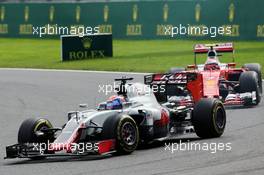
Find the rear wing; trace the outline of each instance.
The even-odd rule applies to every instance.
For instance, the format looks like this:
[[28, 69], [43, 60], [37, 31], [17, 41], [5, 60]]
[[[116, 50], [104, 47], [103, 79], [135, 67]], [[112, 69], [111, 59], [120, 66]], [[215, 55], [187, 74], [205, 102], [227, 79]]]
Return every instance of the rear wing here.
[[220, 53], [225, 52], [229, 52], [233, 53], [232, 60], [234, 63], [234, 47], [233, 43], [229, 42], [231, 43], [222, 43], [206, 44], [198, 44], [194, 45], [194, 58], [195, 66], [197, 62], [196, 61], [196, 54], [203, 54], [207, 53], [212, 47], [216, 52]]
[[169, 85], [185, 85], [190, 81], [196, 80], [198, 72], [188, 72], [184, 71], [182, 72], [175, 73], [173, 74], [169, 73], [145, 75], [144, 78], [144, 83], [148, 85], [162, 85], [160, 84]]
[[194, 47], [194, 53], [198, 54], [201, 53], [207, 53], [210, 49], [212, 46], [215, 51], [216, 49], [216, 52], [233, 52], [234, 50], [233, 43], [216, 43], [214, 44], [196, 44]]
[[187, 82], [187, 74], [185, 73], [180, 73], [172, 74], [167, 73], [163, 74], [156, 74], [148, 75], [144, 76], [144, 83], [148, 85], [158, 85], [165, 84], [163, 85], [172, 84], [186, 84]]
[[178, 96], [178, 94], [182, 93], [182, 88], [179, 87], [183, 87], [188, 85], [187, 84], [188, 82], [193, 80], [196, 79], [198, 73], [184, 72], [185, 71], [173, 74], [168, 73], [162, 74], [156, 74], [148, 75], [144, 76], [144, 82], [146, 85], [150, 85], [150, 87], [152, 87], [154, 93], [159, 103], [160, 102], [167, 102], [168, 95], [169, 96]]
[[178, 93], [178, 87], [179, 85], [183, 85], [183, 86], [187, 85], [187, 78], [186, 73], [182, 73], [172, 74], [166, 73], [164, 74], [156, 74], [148, 75], [144, 76], [144, 82], [146, 85], [150, 85], [151, 88], [152, 86], [153, 92], [158, 102], [167, 102], [168, 98], [168, 96], [173, 96]]

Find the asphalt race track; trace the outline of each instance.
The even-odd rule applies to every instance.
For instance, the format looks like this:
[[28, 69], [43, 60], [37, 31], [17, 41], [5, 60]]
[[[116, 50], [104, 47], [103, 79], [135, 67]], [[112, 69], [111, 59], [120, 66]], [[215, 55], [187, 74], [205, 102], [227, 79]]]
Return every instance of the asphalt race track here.
[[[97, 103], [107, 98], [103, 93], [98, 93], [98, 85], [113, 83], [113, 78], [126, 74], [110, 73], [82, 72], [58, 71], [9, 70], [5, 69], [0, 69], [0, 111], [1, 115], [0, 130], [0, 175], [13, 175], [17, 174], [24, 175], [56, 174], [61, 175], [73, 174], [74, 175], [89, 174], [93, 175], [98, 174], [110, 175], [171, 174], [187, 174], [189, 175], [206, 174], [210, 175], [215, 174], [223, 175], [238, 174], [264, 174], [264, 110], [263, 101], [258, 107], [245, 109], [239, 108], [227, 109], [227, 123], [224, 135], [220, 138], [216, 139], [200, 140], [194, 135], [187, 136], [186, 142], [190, 141], [198, 143], [231, 143], [231, 151], [224, 150], [215, 152], [199, 150], [177, 150], [173, 152], [165, 150], [164, 143], [157, 143], [150, 145], [150, 148], [137, 150], [133, 154], [124, 156], [113, 156], [82, 158], [50, 158], [46, 160], [33, 161], [25, 159], [14, 159], [4, 160], [5, 152], [5, 146], [16, 143], [18, 127], [25, 118], [32, 117], [46, 117], [52, 122], [54, 126], [61, 126], [67, 119], [67, 112], [73, 110], [80, 110], [77, 104], [86, 103], [93, 109]], [[143, 81], [143, 75], [138, 74], [134, 75], [128, 75], [134, 77], [136, 81]], [[168, 144], [179, 143], [179, 138], [165, 143]]]

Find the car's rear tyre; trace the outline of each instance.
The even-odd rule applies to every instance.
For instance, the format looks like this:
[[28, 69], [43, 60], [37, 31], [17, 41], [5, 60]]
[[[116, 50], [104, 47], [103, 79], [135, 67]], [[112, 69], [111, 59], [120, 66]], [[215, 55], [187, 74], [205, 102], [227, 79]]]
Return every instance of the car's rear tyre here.
[[139, 131], [136, 123], [134, 120], [134, 119], [127, 115], [123, 115], [118, 121], [117, 123], [116, 130], [116, 149], [118, 154], [129, 154], [133, 152], [137, 148], [139, 140]]
[[250, 71], [255, 71], [257, 73], [258, 79], [258, 84], [260, 88], [260, 91], [261, 95], [263, 91], [262, 82], [262, 76], [261, 69], [261, 65], [257, 63], [247, 63], [249, 64], [245, 64], [244, 63], [243, 68], [246, 68]]
[[261, 96], [260, 89], [258, 81], [258, 76], [256, 72], [254, 71], [248, 71], [241, 73], [239, 80], [239, 89], [240, 93], [253, 92], [253, 91], [256, 92], [256, 100], [254, 104], [251, 100], [249, 101], [247, 101], [243, 104], [246, 106], [255, 105], [259, 104], [260, 100], [261, 100]]
[[187, 70], [185, 68], [181, 67], [173, 67], [169, 69], [168, 73], [174, 74], [177, 73]]
[[[107, 119], [106, 120], [103, 125], [102, 136], [102, 140], [113, 139], [117, 140], [116, 141], [116, 153], [119, 155], [125, 154], [129, 154], [133, 152], [137, 147], [139, 142], [139, 131], [135, 121], [133, 118], [127, 115], [122, 114], [120, 115], [115, 115], [111, 116]], [[126, 142], [122, 135], [125, 124], [127, 127], [128, 125], [133, 128], [133, 132], [135, 137], [134, 142], [131, 142], [129, 145], [129, 142]]]
[[204, 98], [197, 102], [194, 108], [192, 116], [192, 123], [194, 127], [196, 134], [201, 138], [209, 138], [220, 137], [223, 133], [225, 129], [226, 121], [226, 113], [223, 105], [221, 101], [217, 99], [205, 98]]
[[40, 131], [41, 129], [48, 128], [52, 128], [52, 125], [49, 120], [45, 119], [42, 118], [38, 119], [29, 118], [29, 119], [24, 120], [19, 129], [18, 134], [18, 143], [36, 143], [45, 142], [50, 138], [42, 137], [37, 137], [36, 132], [36, 131]]

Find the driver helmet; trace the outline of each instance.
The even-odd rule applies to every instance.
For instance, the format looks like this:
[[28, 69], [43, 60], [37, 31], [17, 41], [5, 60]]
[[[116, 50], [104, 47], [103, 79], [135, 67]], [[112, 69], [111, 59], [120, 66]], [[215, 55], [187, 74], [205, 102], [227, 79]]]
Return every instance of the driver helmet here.
[[[205, 69], [213, 69], [211, 68], [216, 69], [220, 69], [219, 65], [219, 61], [217, 56], [217, 52], [214, 50], [210, 50], [209, 49], [208, 54], [207, 60], [205, 64]], [[212, 67], [213, 66], [215, 67]]]
[[208, 55], [207, 59], [206, 64], [211, 64], [215, 63], [218, 64], [219, 62], [217, 55], [217, 52], [214, 50], [209, 50], [207, 55]]
[[121, 96], [114, 95], [108, 98], [106, 107], [108, 110], [118, 109], [122, 109], [122, 103], [125, 102], [125, 98]]

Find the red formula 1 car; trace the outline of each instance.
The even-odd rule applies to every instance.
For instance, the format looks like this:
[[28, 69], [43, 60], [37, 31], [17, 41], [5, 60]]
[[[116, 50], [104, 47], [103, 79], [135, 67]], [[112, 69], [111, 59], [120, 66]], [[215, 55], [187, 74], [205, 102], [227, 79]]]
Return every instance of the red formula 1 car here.
[[[172, 96], [177, 96], [178, 103], [184, 104], [187, 103], [194, 103], [198, 101], [202, 98], [217, 98], [227, 105], [242, 105], [249, 106], [256, 105], [260, 102], [262, 94], [262, 89], [261, 66], [256, 63], [245, 64], [242, 68], [235, 68], [236, 64], [234, 62], [234, 50], [233, 43], [221, 43], [217, 44], [196, 44], [194, 47], [194, 64], [186, 67], [188, 68], [171, 68], [168, 73], [162, 74], [156, 74], [145, 76], [145, 84], [157, 84], [161, 85], [163, 84], [174, 86], [173, 91], [159, 92], [155, 94], [160, 101], [165, 101]], [[233, 53], [233, 61], [230, 63], [220, 63], [218, 53], [222, 53], [224, 52], [229, 52]], [[205, 64], [197, 64], [197, 54], [204, 54], [207, 53], [207, 59]]]

